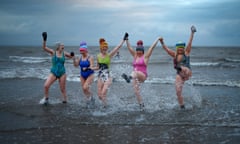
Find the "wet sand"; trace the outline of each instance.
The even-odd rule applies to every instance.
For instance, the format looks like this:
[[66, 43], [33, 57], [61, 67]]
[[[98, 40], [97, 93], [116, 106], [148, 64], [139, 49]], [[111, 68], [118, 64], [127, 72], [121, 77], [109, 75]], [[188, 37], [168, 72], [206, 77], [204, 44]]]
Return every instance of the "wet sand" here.
[[[62, 104], [58, 86], [57, 83], [53, 85], [50, 91], [50, 98], [55, 100], [53, 103], [47, 106], [38, 105], [39, 100], [43, 95], [43, 80], [33, 79], [2, 79], [0, 85], [1, 94], [0, 111], [0, 144], [25, 143], [37, 144], [44, 143], [84, 143], [89, 144], [98, 143], [111, 144], [116, 143], [120, 144], [157, 143], [224, 143], [238, 144], [240, 140], [240, 121], [239, 116], [240, 112], [239, 97], [239, 88], [220, 87], [198, 87], [202, 97], [201, 107], [195, 107], [184, 110], [179, 110], [178, 108], [168, 109], [163, 108], [156, 111], [147, 110], [144, 112], [139, 112], [138, 109], [129, 111], [126, 110], [110, 112], [98, 106], [94, 109], [87, 109], [82, 105], [78, 105], [79, 102], [75, 99], [76, 95], [81, 95], [78, 82], [67, 82], [67, 88], [70, 101], [66, 104]], [[119, 88], [119, 84], [115, 83], [111, 87], [110, 95]], [[173, 87], [170, 85], [160, 85], [165, 88]], [[108, 109], [114, 108], [111, 105]]]

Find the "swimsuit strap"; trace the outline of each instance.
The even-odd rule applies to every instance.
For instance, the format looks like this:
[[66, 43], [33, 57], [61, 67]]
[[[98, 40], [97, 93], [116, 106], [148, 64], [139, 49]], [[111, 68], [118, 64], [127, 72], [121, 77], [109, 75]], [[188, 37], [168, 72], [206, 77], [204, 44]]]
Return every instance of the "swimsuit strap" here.
[[[89, 54], [86, 60], [89, 61], [90, 56]], [[82, 55], [80, 58], [80, 61], [82, 61]]]

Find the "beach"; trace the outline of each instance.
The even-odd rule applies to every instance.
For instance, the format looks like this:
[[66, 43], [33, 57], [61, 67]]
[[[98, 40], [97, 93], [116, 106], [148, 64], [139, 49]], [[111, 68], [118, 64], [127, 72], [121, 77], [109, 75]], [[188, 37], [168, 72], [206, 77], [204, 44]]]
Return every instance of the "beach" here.
[[[0, 130], [0, 142], [3, 143], [88, 143], [163, 143], [238, 143], [240, 139], [240, 124], [239, 115], [240, 109], [238, 93], [240, 88], [222, 88], [221, 93], [216, 87], [212, 86], [210, 91], [214, 94], [209, 96], [209, 92], [204, 87], [200, 86], [201, 92], [203, 95], [200, 107], [187, 108], [186, 110], [181, 110], [176, 107], [172, 109], [160, 109], [156, 111], [152, 111], [147, 107], [146, 112], [140, 112], [136, 106], [135, 110], [129, 111], [113, 110], [115, 105], [110, 105], [106, 110], [101, 108], [101, 105], [96, 104], [97, 109], [86, 109], [83, 104], [73, 101], [74, 97], [74, 92], [68, 92], [69, 100], [68, 104], [62, 104], [60, 95], [58, 85], [54, 85], [50, 93], [50, 99], [55, 99], [54, 103], [44, 106], [38, 104], [42, 91], [43, 80], [31, 79], [14, 79], [10, 80], [2, 80], [0, 87], [2, 94], [0, 112], [1, 117]], [[77, 82], [70, 82], [66, 87], [72, 91], [78, 91], [79, 89]], [[118, 87], [114, 83], [109, 94], [110, 97], [112, 92]], [[78, 97], [82, 96], [80, 90]], [[166, 89], [168, 86], [161, 86]], [[233, 92], [237, 95], [232, 95]]]
[[[140, 112], [131, 84], [126, 83], [121, 77], [121, 72], [130, 73], [131, 69], [131, 60], [126, 50], [120, 50], [121, 58], [112, 61], [111, 67], [114, 80], [107, 94], [108, 106], [105, 110], [98, 98], [96, 92], [96, 79], [91, 87], [95, 98], [95, 106], [92, 108], [86, 108], [79, 80], [79, 68], [74, 68], [70, 59], [66, 63], [67, 73], [68, 77], [66, 89], [67, 89], [68, 100], [68, 104], [63, 104], [58, 82], [54, 83], [50, 89], [49, 98], [50, 104], [46, 106], [44, 105], [39, 105], [39, 101], [43, 96], [43, 85], [46, 78], [49, 73], [50, 63], [49, 56], [39, 49], [35, 49], [31, 47], [17, 48], [9, 47], [5, 49], [1, 48], [0, 85], [1, 94], [0, 111], [0, 143], [9, 144], [16, 143], [29, 143], [33, 144], [48, 143], [83, 143], [88, 144], [99, 143], [110, 144], [115, 143], [119, 144], [160, 143], [211, 143], [235, 144], [239, 143], [240, 137], [240, 77], [239, 52], [238, 48], [194, 48], [191, 59], [192, 61], [193, 77], [185, 84], [183, 92], [186, 108], [185, 110], [181, 110], [177, 102], [174, 85], [175, 74], [170, 57], [164, 54], [163, 50], [157, 49], [150, 61], [149, 68], [149, 77], [147, 81], [141, 85], [141, 92], [146, 108], [144, 112]], [[97, 51], [93, 50], [95, 56]], [[70, 47], [70, 51], [75, 49]], [[206, 49], [209, 53], [205, 53]]]

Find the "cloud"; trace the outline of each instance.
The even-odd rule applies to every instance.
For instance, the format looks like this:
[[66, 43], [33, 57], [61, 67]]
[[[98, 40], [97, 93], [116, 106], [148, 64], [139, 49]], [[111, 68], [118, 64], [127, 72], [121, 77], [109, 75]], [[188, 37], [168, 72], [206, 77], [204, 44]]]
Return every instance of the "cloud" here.
[[[79, 43], [80, 40], [86, 40], [89, 44], [96, 45], [99, 37], [105, 37], [113, 44], [117, 44], [122, 35], [125, 31], [129, 32], [131, 36], [131, 40], [143, 39], [146, 44], [151, 44], [154, 39], [160, 35], [166, 37], [171, 44], [180, 39], [188, 41], [189, 33], [189, 29], [191, 25], [196, 25], [198, 29], [196, 40], [197, 45], [206, 44], [206, 39], [213, 39], [207, 41], [210, 45], [222, 41], [228, 40], [230, 44], [240, 45], [240, 42], [230, 40], [232, 36], [236, 39], [239, 38], [240, 29], [238, 29], [240, 16], [239, 10], [239, 0], [223, 0], [215, 1], [203, 0], [199, 1], [185, 0], [170, 0], [166, 1], [150, 0], [146, 1], [132, 0], [51, 0], [43, 0], [39, 1], [25, 0], [21, 1], [17, 0], [7, 1], [9, 0], [2, 0], [0, 7], [0, 37], [4, 36], [5, 40], [0, 40], [1, 45], [9, 40], [22, 34], [27, 34], [31, 40], [27, 39], [21, 39], [21, 43], [27, 43], [31, 42], [34, 44], [39, 42], [39, 34], [43, 31], [49, 31], [49, 40], [53, 42], [60, 40], [70, 44]], [[14, 43], [20, 43], [18, 37]]]
[[29, 32], [33, 26], [33, 22], [30, 20], [32, 19], [31, 17], [19, 16], [6, 13], [0, 11], [1, 19], [0, 28], [0, 32], [18, 33], [22, 33]]

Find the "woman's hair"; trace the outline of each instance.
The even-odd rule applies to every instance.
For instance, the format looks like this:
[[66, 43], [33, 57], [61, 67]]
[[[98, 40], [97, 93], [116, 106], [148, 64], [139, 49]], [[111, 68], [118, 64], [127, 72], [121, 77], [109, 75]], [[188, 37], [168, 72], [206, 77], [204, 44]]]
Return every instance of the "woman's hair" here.
[[100, 50], [102, 50], [102, 48], [107, 47], [108, 49], [108, 44], [104, 38], [100, 38], [99, 41], [100, 46]]
[[63, 45], [65, 44], [63, 43], [59, 41], [55, 43], [56, 50], [59, 50], [59, 48], [62, 44]]

